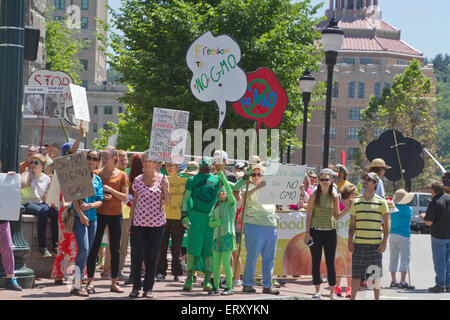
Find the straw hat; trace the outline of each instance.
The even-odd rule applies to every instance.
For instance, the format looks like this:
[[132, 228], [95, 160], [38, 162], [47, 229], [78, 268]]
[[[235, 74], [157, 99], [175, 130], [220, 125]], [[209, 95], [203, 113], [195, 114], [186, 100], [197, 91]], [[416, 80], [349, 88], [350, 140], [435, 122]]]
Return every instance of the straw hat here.
[[386, 164], [384, 160], [380, 158], [375, 158], [377, 159], [373, 159], [371, 163], [365, 168], [370, 169], [374, 167], [380, 167], [388, 169], [389, 169], [393, 168], [387, 165]]
[[395, 192], [394, 199], [394, 203], [397, 204], [407, 204], [414, 198], [414, 194], [413, 193], [409, 193], [405, 190], [403, 189], [399, 189]]
[[184, 170], [180, 171], [180, 174], [194, 175], [198, 174], [199, 168], [198, 162], [192, 161], [190, 162], [189, 162]]

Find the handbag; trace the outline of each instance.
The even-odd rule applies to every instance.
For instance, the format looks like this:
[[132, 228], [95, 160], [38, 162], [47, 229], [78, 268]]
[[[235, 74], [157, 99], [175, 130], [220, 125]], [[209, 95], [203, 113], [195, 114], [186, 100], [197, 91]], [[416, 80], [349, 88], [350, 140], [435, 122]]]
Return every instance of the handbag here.
[[62, 213], [63, 231], [66, 233], [73, 233], [74, 220], [75, 216], [75, 211], [71, 208], [69, 208]]

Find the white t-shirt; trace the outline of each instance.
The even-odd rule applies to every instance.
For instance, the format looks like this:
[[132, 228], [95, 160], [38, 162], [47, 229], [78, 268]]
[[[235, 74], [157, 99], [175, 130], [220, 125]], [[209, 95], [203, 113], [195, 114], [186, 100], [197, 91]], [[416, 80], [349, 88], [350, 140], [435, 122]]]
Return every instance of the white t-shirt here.
[[50, 186], [51, 180], [49, 176], [43, 173], [42, 172], [39, 178], [34, 177], [34, 175], [31, 176], [31, 187], [35, 194], [37, 198], [39, 198], [40, 202], [43, 202], [42, 197], [43, 199], [44, 194], [48, 191]]

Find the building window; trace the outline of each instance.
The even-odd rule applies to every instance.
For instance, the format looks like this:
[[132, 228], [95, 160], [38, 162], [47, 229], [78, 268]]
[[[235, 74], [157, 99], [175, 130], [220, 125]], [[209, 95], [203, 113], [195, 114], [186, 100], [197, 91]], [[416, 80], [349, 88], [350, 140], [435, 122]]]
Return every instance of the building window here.
[[88, 50], [90, 45], [90, 40], [86, 38], [82, 38], [80, 39], [81, 49], [86, 50]]
[[93, 131], [96, 132], [98, 131], [98, 126], [95, 122], [93, 125]]
[[374, 136], [377, 140], [382, 133], [383, 133], [383, 129], [377, 128], [375, 128], [374, 131]]
[[332, 93], [332, 97], [337, 98], [339, 95], [339, 82], [335, 81], [333, 82]]
[[[331, 107], [331, 109], [330, 116], [331, 120], [336, 120], [337, 116], [337, 108], [335, 107]], [[325, 119], [326, 110], [324, 109], [323, 115], [323, 119]]]
[[391, 87], [390, 83], [386, 82], [384, 82], [384, 88], [390, 88]]
[[122, 111], [122, 106], [119, 106], [118, 109], [118, 113], [122, 113], [123, 109]]
[[359, 148], [349, 148], [346, 155], [348, 161], [349, 160], [356, 160], [356, 159], [358, 156], [360, 152]]
[[[334, 127], [330, 127], [330, 140], [335, 140], [336, 138], [336, 128]], [[322, 128], [322, 139], [324, 139], [325, 129], [326, 128]]]
[[94, 114], [98, 114], [98, 105], [94, 105]]
[[88, 69], [88, 60], [82, 59], [80, 59], [80, 62], [83, 68], [83, 71], [87, 71]]
[[360, 63], [361, 65], [365, 65], [372, 64], [372, 59], [370, 58], [360, 58]]
[[353, 58], [345, 57], [343, 58], [342, 59], [342, 63], [351, 64], [355, 64], [355, 59]]
[[86, 80], [82, 80], [82, 86], [87, 89], [88, 83], [88, 81]]
[[353, 107], [349, 109], [349, 120], [361, 120], [361, 114], [362, 108], [360, 107]]
[[82, 17], [81, 20], [81, 29], [88, 29], [88, 17]]
[[88, 10], [89, 5], [89, 1], [87, 0], [82, 0], [82, 8], [80, 9], [84, 10]]
[[359, 99], [363, 99], [364, 98], [364, 94], [365, 86], [364, 82], [358, 82], [358, 97]]
[[355, 98], [355, 82], [350, 82], [348, 85], [348, 98], [353, 99]]
[[109, 114], [110, 115], [112, 114], [112, 110], [113, 110], [112, 106], [105, 106], [104, 109], [104, 114], [107, 115]]
[[378, 98], [382, 97], [381, 96], [381, 82], [378, 82], [374, 84], [374, 95]]
[[65, 0], [55, 0], [55, 6], [57, 10], [64, 10], [65, 8]]
[[[336, 147], [329, 146], [329, 160], [331, 160], [335, 161], [336, 159]], [[324, 152], [324, 148], [322, 145], [322, 153]]]
[[360, 128], [348, 128], [348, 134], [347, 139], [350, 140], [358, 140], [358, 135]]

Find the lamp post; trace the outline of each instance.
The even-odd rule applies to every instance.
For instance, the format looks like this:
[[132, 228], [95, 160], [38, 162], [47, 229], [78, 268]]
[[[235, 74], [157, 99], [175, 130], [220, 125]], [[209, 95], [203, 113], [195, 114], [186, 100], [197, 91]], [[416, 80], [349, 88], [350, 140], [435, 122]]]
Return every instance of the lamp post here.
[[331, 111], [332, 93], [333, 71], [335, 65], [337, 61], [338, 52], [342, 45], [344, 38], [344, 33], [342, 29], [338, 27], [337, 20], [333, 17], [326, 28], [322, 32], [321, 42], [322, 42], [324, 48], [327, 67], [327, 89], [326, 98], [325, 121], [324, 146], [323, 159], [323, 168], [327, 168], [328, 166], [330, 133]]
[[315, 79], [312, 75], [308, 69], [306, 69], [299, 81], [299, 86], [302, 93], [303, 103], [304, 107], [303, 118], [303, 125], [302, 148], [302, 165], [306, 165], [306, 154], [307, 132], [308, 110], [308, 105], [310, 100], [311, 94], [315, 86]]

